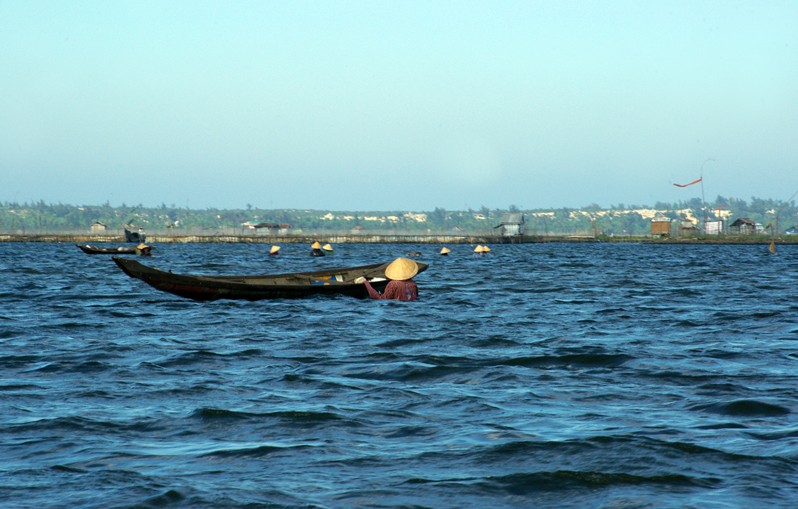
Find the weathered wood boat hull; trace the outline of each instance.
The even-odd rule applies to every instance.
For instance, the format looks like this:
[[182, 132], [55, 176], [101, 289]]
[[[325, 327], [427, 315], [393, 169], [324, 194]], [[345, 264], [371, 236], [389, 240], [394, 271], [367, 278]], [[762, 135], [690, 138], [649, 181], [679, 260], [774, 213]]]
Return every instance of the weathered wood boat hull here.
[[[176, 274], [147, 266], [135, 260], [113, 257], [116, 264], [129, 276], [143, 281], [155, 289], [198, 301], [209, 301], [223, 299], [250, 300], [308, 298], [306, 297], [342, 295], [358, 298], [369, 297], [364, 284], [353, 282], [361, 276], [370, 279], [373, 287], [382, 291], [388, 283], [384, 272], [389, 263], [286, 274], [246, 276], [211, 276]], [[418, 262], [420, 272], [427, 269], [427, 264]]]

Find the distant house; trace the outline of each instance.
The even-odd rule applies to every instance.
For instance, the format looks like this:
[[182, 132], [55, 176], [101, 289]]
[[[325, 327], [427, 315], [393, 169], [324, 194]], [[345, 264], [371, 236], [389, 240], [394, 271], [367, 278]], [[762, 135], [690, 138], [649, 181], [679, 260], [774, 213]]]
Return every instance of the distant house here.
[[264, 232], [268, 235], [282, 235], [286, 234], [291, 227], [289, 224], [282, 224], [265, 222], [261, 222], [256, 224], [244, 223], [244, 226], [250, 229], [254, 229], [259, 233]]
[[670, 236], [671, 232], [671, 227], [672, 219], [662, 216], [656, 216], [651, 219], [651, 236]]
[[755, 222], [749, 218], [737, 218], [729, 227], [730, 233], [743, 234], [752, 234], [757, 233], [757, 226]]
[[787, 235], [797, 235], [798, 233], [798, 226], [793, 226], [784, 231], [784, 233]]
[[525, 234], [525, 221], [524, 214], [520, 213], [509, 213], [504, 215], [499, 225], [493, 228], [500, 230], [500, 235], [505, 237], [514, 236], [519, 236]]
[[95, 221], [90, 227], [90, 232], [93, 233], [99, 233], [107, 231], [107, 225], [97, 221]]
[[705, 221], [704, 230], [705, 234], [710, 235], [720, 235], [723, 231], [723, 221]]
[[691, 235], [699, 233], [699, 229], [692, 221], [686, 220], [682, 220], [679, 225], [679, 235]]

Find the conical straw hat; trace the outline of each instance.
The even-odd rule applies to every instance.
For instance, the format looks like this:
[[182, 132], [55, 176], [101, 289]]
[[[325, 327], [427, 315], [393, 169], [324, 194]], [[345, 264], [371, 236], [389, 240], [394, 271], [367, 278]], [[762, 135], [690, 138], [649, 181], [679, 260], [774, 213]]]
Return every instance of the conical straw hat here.
[[477, 253], [481, 253], [484, 251], [483, 246], [479, 245], [478, 245], [474, 248], [474, 252]]
[[280, 250], [280, 246], [274, 245], [276, 246], [272, 246], [270, 250], [270, 253], [273, 254], [279, 251]]
[[491, 251], [492, 250], [488, 247], [490, 246], [485, 245], [485, 247], [484, 245], [482, 251], [486, 253]]
[[313, 248], [311, 249], [321, 249], [321, 244], [317, 241], [313, 243], [311, 247]]
[[326, 250], [327, 251], [333, 251], [333, 247], [328, 243], [323, 246], [322, 245], [322, 249]]
[[393, 280], [406, 280], [411, 278], [417, 274], [419, 269], [418, 264], [414, 261], [407, 258], [402, 258], [400, 257], [393, 261], [386, 267], [385, 272], [386, 277]]
[[142, 250], [147, 248], [150, 247], [143, 243], [142, 243], [137, 246], [137, 249]]
[[440, 252], [440, 254], [445, 255], [451, 252], [451, 251], [449, 248], [445, 247], [443, 247]]

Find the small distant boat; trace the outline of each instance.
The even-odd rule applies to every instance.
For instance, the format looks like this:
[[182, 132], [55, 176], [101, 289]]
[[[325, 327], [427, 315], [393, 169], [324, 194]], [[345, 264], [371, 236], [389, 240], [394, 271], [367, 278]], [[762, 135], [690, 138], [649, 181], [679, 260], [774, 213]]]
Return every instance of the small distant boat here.
[[[345, 295], [357, 298], [368, 298], [368, 292], [364, 284], [354, 281], [359, 278], [366, 277], [375, 289], [382, 292], [389, 281], [385, 275], [385, 269], [391, 262], [344, 268], [337, 268], [306, 272], [269, 275], [235, 276], [214, 276], [179, 274], [163, 271], [143, 264], [135, 260], [116, 257], [112, 259], [128, 276], [141, 280], [158, 290], [199, 301], [209, 301], [221, 299], [251, 300], [303, 298], [317, 296]], [[418, 261], [419, 273], [427, 269], [428, 265]]]
[[123, 254], [133, 254], [150, 255], [149, 251], [153, 248], [147, 245], [145, 250], [140, 247], [103, 247], [86, 244], [84, 245], [76, 244], [77, 247], [87, 254], [95, 255], [98, 254], [114, 255]]
[[125, 241], [133, 243], [142, 243], [146, 242], [146, 236], [140, 228], [138, 232], [131, 231], [127, 228], [124, 228]]

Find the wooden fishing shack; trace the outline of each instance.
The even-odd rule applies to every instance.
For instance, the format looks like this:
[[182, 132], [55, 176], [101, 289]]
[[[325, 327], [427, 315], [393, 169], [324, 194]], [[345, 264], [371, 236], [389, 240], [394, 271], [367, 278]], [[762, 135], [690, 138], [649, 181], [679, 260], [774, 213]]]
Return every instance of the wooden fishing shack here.
[[667, 237], [671, 235], [671, 231], [672, 219], [662, 216], [657, 216], [651, 219], [651, 236]]

